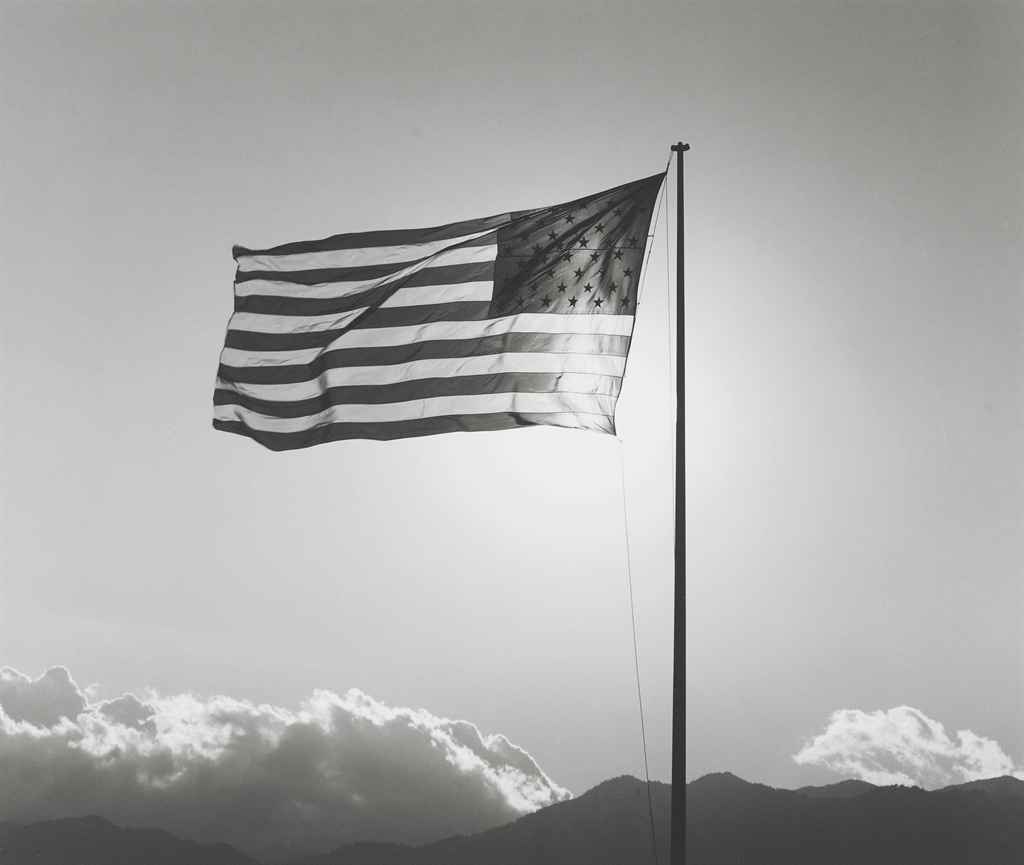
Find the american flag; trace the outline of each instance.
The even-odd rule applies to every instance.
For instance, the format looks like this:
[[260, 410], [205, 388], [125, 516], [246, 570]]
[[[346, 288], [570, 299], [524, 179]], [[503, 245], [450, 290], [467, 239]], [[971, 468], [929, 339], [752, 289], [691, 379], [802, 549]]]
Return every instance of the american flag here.
[[273, 450], [295, 449], [343, 438], [390, 439], [463, 430], [492, 430], [534, 425], [553, 425], [614, 433], [614, 415], [632, 333], [640, 275], [653, 209], [665, 174], [659, 174], [566, 203], [422, 229], [351, 233], [257, 250], [236, 246], [235, 302], [221, 356], [214, 398], [214, 428], [247, 436]]

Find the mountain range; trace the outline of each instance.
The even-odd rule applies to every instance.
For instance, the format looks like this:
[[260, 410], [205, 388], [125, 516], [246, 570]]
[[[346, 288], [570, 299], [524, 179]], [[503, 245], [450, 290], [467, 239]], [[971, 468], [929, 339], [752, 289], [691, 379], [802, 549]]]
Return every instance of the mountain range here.
[[23, 825], [0, 823], [0, 864], [5, 865], [120, 865], [257, 865], [256, 861], [225, 844], [204, 845], [180, 839], [163, 830], [147, 828], [121, 828], [96, 815], [39, 822]]
[[972, 782], [933, 791], [901, 786], [878, 787], [858, 781], [848, 781], [824, 787], [781, 790], [747, 782], [726, 772], [702, 777], [687, 786], [687, 865], [919, 865], [1019, 865], [1024, 862], [1024, 781], [1007, 777]]
[[[908, 787], [879, 787], [859, 780], [787, 791], [745, 781], [729, 773], [714, 773], [687, 784], [687, 865], [972, 865], [1020, 865], [1024, 860], [1024, 781], [1007, 777], [971, 782], [934, 791]], [[605, 782], [576, 798], [545, 808], [500, 827], [468, 836], [456, 836], [418, 847], [378, 842], [346, 845], [327, 853], [292, 861], [288, 865], [573, 865], [640, 865], [654, 861], [647, 785], [625, 775]], [[262, 865], [256, 860], [225, 844], [206, 845], [184, 840], [158, 829], [121, 828], [101, 818], [91, 816], [18, 825], [0, 823], [0, 865]], [[650, 789], [658, 863], [667, 865], [671, 787], [654, 782]]]

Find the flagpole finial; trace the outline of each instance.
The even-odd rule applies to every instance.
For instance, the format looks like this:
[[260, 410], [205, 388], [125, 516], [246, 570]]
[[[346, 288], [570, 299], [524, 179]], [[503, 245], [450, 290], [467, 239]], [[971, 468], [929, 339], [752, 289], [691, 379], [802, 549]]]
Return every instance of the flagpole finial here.
[[691, 146], [687, 143], [679, 142], [671, 146], [671, 150], [675, 152], [684, 152], [689, 150]]

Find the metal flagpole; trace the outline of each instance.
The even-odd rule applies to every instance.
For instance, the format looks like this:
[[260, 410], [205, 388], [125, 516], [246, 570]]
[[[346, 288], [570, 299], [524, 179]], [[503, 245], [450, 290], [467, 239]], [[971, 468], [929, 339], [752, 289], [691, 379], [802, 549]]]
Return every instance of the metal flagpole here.
[[675, 535], [674, 557], [675, 569], [672, 772], [670, 865], [685, 865], [686, 807], [686, 723], [685, 712], [686, 690], [686, 488], [685, 435], [685, 316], [684, 217], [684, 185], [683, 156], [690, 144], [680, 142], [670, 147], [676, 154], [677, 189], [676, 276], [677, 285], [676, 308], [676, 396]]

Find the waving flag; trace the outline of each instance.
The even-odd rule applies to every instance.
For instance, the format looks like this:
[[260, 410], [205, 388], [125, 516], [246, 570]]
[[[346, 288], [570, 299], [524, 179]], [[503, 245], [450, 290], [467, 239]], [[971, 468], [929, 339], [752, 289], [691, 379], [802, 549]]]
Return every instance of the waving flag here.
[[256, 250], [236, 246], [235, 303], [220, 360], [214, 400], [214, 428], [247, 436], [275, 451], [349, 438], [390, 439], [463, 430], [491, 430], [534, 425], [554, 425], [614, 433], [614, 415], [633, 327], [640, 272], [654, 205], [664, 174], [659, 174], [567, 203], [423, 229], [356, 233]]

